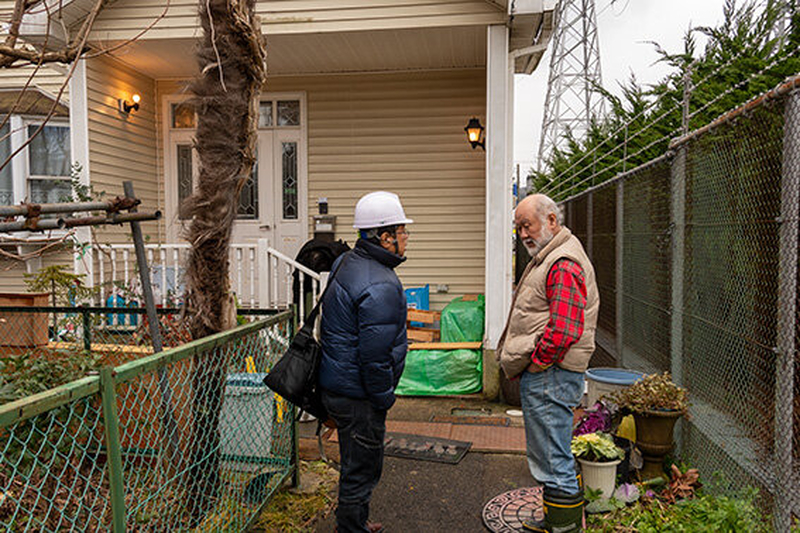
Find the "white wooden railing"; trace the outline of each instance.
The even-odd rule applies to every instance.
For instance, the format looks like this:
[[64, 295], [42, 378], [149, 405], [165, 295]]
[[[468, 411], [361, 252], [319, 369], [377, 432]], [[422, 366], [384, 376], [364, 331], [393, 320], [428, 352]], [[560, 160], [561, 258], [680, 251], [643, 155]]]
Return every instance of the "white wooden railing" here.
[[[293, 278], [295, 271], [310, 277], [312, 298], [311, 303], [316, 302], [320, 294], [322, 282], [321, 276], [270, 246], [268, 240], [262, 239], [256, 244], [235, 244], [230, 247], [230, 285], [238, 300], [238, 304], [243, 307], [268, 309], [283, 308], [296, 303], [300, 317], [305, 316], [306, 299], [302, 297], [302, 284], [298, 303], [294, 301]], [[92, 248], [92, 272], [89, 278], [91, 285], [101, 288], [96, 304], [118, 306], [138, 297], [138, 272], [133, 244], [109, 244]], [[177, 305], [183, 298], [185, 268], [189, 255], [189, 244], [145, 244], [156, 303], [165, 306]]]

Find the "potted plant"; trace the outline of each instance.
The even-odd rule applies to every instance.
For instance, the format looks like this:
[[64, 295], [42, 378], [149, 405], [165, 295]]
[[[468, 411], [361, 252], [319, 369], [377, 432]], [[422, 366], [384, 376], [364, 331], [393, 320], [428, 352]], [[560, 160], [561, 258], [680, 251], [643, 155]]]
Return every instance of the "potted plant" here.
[[603, 498], [610, 498], [614, 491], [617, 466], [624, 457], [624, 451], [616, 445], [609, 434], [600, 432], [594, 432], [573, 437], [571, 444], [571, 451], [581, 466], [584, 487], [601, 491]]
[[612, 400], [617, 403], [621, 411], [633, 413], [636, 430], [636, 443], [644, 458], [644, 466], [641, 473], [642, 479], [650, 479], [663, 475], [663, 457], [673, 449], [673, 431], [676, 421], [688, 411], [688, 395], [686, 389], [679, 387], [672, 381], [669, 372], [664, 373], [647, 375], [629, 387], [612, 395]]

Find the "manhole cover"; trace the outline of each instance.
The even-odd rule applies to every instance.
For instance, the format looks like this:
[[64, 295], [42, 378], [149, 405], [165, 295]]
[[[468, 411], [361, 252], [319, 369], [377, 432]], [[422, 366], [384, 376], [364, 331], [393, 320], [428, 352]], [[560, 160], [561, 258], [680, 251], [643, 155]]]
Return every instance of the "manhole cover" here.
[[512, 490], [496, 496], [485, 505], [482, 512], [482, 518], [485, 526], [491, 531], [497, 533], [507, 533], [523, 531], [522, 522], [530, 518], [532, 513], [535, 513], [534, 519], [542, 519], [542, 487], [529, 487]]

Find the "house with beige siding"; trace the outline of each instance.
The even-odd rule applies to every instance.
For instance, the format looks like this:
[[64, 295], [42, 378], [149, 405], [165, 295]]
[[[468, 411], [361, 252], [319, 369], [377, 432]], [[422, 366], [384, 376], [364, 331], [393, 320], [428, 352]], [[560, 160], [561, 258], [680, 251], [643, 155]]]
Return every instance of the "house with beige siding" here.
[[[312, 236], [320, 202], [327, 202], [328, 214], [335, 216], [335, 238], [355, 243], [352, 215], [356, 200], [367, 191], [388, 190], [399, 194], [413, 223], [406, 263], [397, 271], [406, 287], [431, 286], [431, 308], [440, 309], [456, 296], [484, 292], [487, 304], [485, 349], [494, 349], [503, 325], [511, 293], [513, 76], [536, 69], [552, 32], [554, 0], [274, 0], [256, 2], [268, 49], [268, 76], [261, 99], [257, 165], [252, 183], [242, 194], [231, 256], [232, 285], [243, 305], [263, 306], [290, 298], [285, 278], [300, 247]], [[186, 86], [197, 72], [192, 50], [200, 33], [196, 0], [114, 0], [101, 11], [89, 39], [93, 53], [78, 62], [61, 102], [68, 104], [69, 158], [81, 166], [80, 181], [113, 197], [122, 193], [122, 181], [131, 180], [144, 209], [163, 211], [163, 219], [144, 225], [161, 299], [179, 287], [178, 274], [187, 249], [180, 233], [186, 223], [178, 206], [192, 191], [196, 159], [192, 145], [196, 118]], [[131, 276], [133, 255], [126, 227], [99, 230], [94, 239], [109, 248], [75, 258], [75, 267], [97, 285]], [[92, 1], [62, 0], [52, 5], [66, 23], [49, 25], [51, 43], [81, 21]], [[485, 127], [485, 148], [470, 146], [464, 128], [473, 116]], [[47, 26], [33, 13], [24, 24], [26, 39], [42, 43]], [[14, 201], [29, 198], [33, 180], [14, 176]], [[52, 94], [59, 83], [39, 73], [33, 83]], [[10, 74], [1, 73], [0, 86], [20, 85]], [[92, 241], [89, 230], [79, 230], [77, 240]], [[8, 13], [14, 2], [2, 1], [0, 10]], [[137, 94], [138, 108], [125, 112]]]

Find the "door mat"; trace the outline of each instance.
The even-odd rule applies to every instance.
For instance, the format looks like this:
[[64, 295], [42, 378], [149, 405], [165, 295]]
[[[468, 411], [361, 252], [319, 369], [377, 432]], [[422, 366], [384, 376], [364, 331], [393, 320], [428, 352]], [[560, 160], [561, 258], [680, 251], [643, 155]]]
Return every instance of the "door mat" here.
[[460, 441], [426, 436], [392, 432], [386, 434], [384, 452], [388, 456], [453, 464], [457, 464], [472, 446], [471, 442]]
[[489, 531], [496, 533], [508, 533], [524, 531], [522, 523], [533, 516], [536, 520], [543, 519], [542, 500], [542, 487], [530, 487], [517, 489], [500, 494], [488, 502], [484, 507], [482, 513], [483, 523]]
[[458, 424], [467, 425], [474, 425], [497, 426], [508, 427], [510, 424], [510, 420], [505, 417], [473, 416], [459, 416], [431, 415], [430, 422]]

